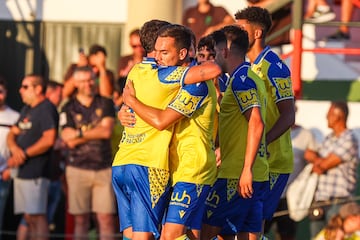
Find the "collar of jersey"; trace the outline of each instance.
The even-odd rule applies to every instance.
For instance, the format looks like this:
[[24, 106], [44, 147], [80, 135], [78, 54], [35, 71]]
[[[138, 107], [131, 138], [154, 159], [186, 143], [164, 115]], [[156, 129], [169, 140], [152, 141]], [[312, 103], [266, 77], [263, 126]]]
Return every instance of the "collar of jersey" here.
[[155, 64], [156, 66], [156, 62], [155, 58], [149, 57], [144, 57], [142, 63], [147, 64]]
[[266, 46], [261, 52], [254, 62], [254, 64], [258, 64], [256, 63], [260, 62], [264, 55], [266, 55], [266, 53], [270, 50], [271, 50], [269, 46]]
[[237, 67], [233, 72], [231, 75], [233, 76], [239, 72], [241, 68], [246, 67], [250, 67], [250, 63], [245, 61]]

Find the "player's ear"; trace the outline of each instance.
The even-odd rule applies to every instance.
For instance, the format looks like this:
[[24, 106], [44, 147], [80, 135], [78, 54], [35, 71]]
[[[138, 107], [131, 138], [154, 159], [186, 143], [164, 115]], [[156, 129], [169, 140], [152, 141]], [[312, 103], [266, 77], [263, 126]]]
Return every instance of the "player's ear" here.
[[263, 33], [265, 32], [261, 29], [259, 28], [254, 31], [256, 33], [254, 35], [255, 39], [259, 39], [263, 38]]
[[181, 50], [180, 48], [179, 55], [179, 59], [182, 60], [183, 60], [187, 57], [188, 51], [186, 48], [182, 48]]

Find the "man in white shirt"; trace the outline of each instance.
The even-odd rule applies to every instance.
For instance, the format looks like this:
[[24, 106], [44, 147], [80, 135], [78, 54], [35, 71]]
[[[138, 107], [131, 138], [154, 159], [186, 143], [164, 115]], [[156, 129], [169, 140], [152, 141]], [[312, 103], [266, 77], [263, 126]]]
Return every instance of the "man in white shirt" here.
[[[16, 122], [20, 114], [5, 104], [7, 93], [7, 88], [5, 79], [0, 75], [0, 229], [1, 231], [4, 211], [7, 197], [8, 197], [10, 182], [8, 181], [10, 177], [10, 172], [7, 168], [7, 160], [10, 156], [10, 152], [6, 142], [6, 138], [11, 126]], [[0, 239], [1, 240], [1, 234]]]

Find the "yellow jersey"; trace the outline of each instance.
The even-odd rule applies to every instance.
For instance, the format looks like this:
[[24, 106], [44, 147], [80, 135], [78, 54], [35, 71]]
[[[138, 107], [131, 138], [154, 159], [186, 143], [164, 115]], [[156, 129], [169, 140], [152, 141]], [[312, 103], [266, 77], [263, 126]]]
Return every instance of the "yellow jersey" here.
[[[264, 83], [256, 74], [251, 71], [249, 63], [243, 63], [237, 68], [231, 76], [229, 84], [225, 92], [221, 102], [219, 124], [220, 149], [222, 162], [219, 169], [218, 178], [237, 179], [240, 177], [243, 167], [245, 159], [248, 129], [248, 122], [244, 114], [248, 109], [259, 107], [264, 120], [266, 116], [266, 105], [267, 95]], [[253, 181], [261, 182], [269, 180], [269, 166], [266, 158], [265, 137], [264, 132], [260, 145], [252, 170], [253, 174]]]
[[[169, 146], [173, 130], [173, 125], [166, 130], [160, 131], [150, 125], [136, 115], [137, 122], [133, 128], [125, 127], [123, 133], [119, 146], [119, 150], [116, 154], [113, 162], [113, 166], [117, 166], [131, 164], [161, 169], [169, 170], [168, 157], [169, 159]], [[154, 59], [150, 58], [145, 58], [142, 62], [135, 65], [129, 73], [127, 80], [133, 81], [137, 99], [147, 105], [160, 109], [166, 109], [169, 102], [175, 97], [183, 83], [184, 79], [189, 68], [178, 66], [166, 67], [157, 65]]]
[[205, 82], [183, 86], [174, 100], [168, 106], [186, 117], [180, 120], [175, 126], [173, 137], [170, 146], [170, 168], [172, 175], [173, 184], [180, 182], [184, 182], [198, 184], [213, 184], [216, 178], [216, 166], [213, 139], [214, 123], [217, 100], [215, 86], [212, 80]]
[[[290, 77], [290, 71], [286, 64], [279, 58], [277, 54], [272, 51], [268, 45], [260, 54], [252, 65], [252, 70], [264, 81], [268, 95], [268, 101], [266, 117], [265, 121], [266, 131], [267, 132], [271, 129], [279, 117], [280, 115], [277, 107], [277, 103], [283, 100], [294, 98], [293, 94], [291, 78]], [[270, 172], [275, 173], [282, 173], [284, 174], [293, 172], [293, 153], [290, 133], [290, 129], [277, 139], [268, 145], [267, 147]]]

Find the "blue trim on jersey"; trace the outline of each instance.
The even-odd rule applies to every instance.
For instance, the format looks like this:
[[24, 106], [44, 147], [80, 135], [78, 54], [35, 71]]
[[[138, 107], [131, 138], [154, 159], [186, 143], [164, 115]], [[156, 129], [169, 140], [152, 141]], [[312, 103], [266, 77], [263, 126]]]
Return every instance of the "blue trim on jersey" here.
[[276, 91], [276, 103], [282, 100], [289, 99], [293, 99], [293, 95], [289, 96], [282, 96], [279, 92], [287, 92], [291, 93], [292, 91], [291, 81], [289, 80], [291, 77], [291, 73], [289, 68], [269, 46], [266, 46], [259, 55], [253, 63], [257, 64], [264, 59], [270, 64], [268, 71], [267, 69], [268, 78], [273, 86], [276, 86], [280, 91]]
[[258, 64], [267, 53], [267, 52], [271, 51], [271, 48], [268, 46], [266, 46], [261, 52], [256, 59], [255, 58], [254, 64]]
[[142, 61], [143, 64], [151, 64], [153, 68], [157, 68], [157, 64], [155, 58], [148, 57], [144, 57]]
[[189, 67], [190, 67], [198, 65], [198, 63], [196, 59], [197, 58], [191, 58], [191, 63], [190, 61]]
[[224, 93], [225, 92], [227, 87], [229, 84], [230, 77], [228, 73], [223, 73], [219, 76], [218, 80], [220, 91], [220, 92]]
[[[200, 82], [200, 83], [184, 85], [180, 90], [178, 94], [175, 98], [168, 106], [170, 108], [178, 112], [187, 117], [191, 117], [195, 111], [201, 107], [204, 101], [209, 94], [209, 90], [206, 82]], [[182, 104], [177, 104], [180, 102]], [[190, 109], [192, 111], [187, 111]]]
[[161, 83], [170, 84], [179, 83], [179, 81], [182, 85], [184, 81], [183, 80], [185, 77], [189, 68], [178, 66], [158, 66], [158, 77]]
[[259, 99], [257, 95], [257, 88], [256, 84], [252, 79], [248, 77], [248, 72], [250, 69], [250, 63], [245, 62], [239, 66], [230, 77], [234, 79], [231, 84], [231, 90], [239, 106], [241, 113], [243, 113], [247, 110], [254, 107], [260, 107]]

